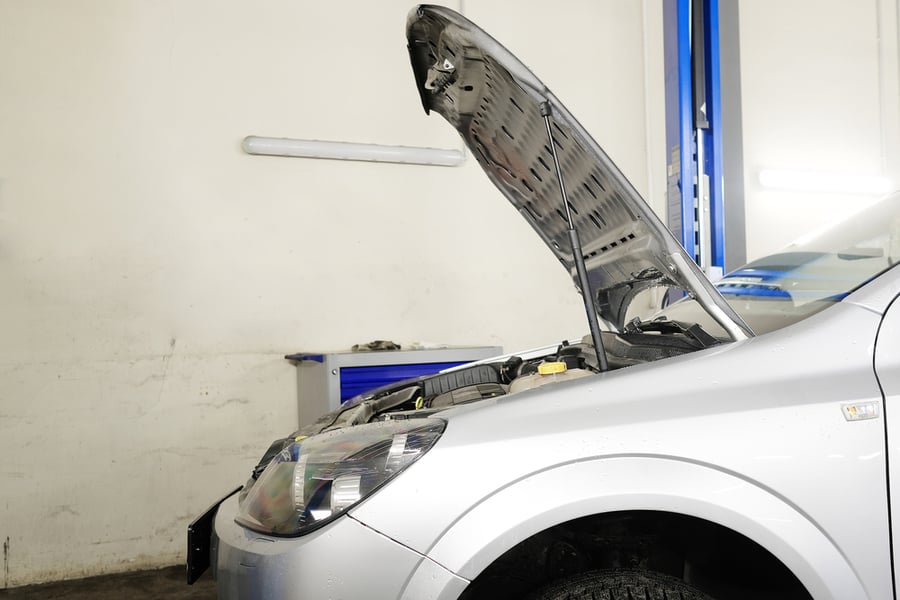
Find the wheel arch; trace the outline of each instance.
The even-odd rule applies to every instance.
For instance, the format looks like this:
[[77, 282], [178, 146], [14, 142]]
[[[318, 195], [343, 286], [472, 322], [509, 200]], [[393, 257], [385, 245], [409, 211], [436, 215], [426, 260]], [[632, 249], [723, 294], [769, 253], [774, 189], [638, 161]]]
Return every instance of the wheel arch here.
[[814, 598], [866, 597], [865, 590], [859, 578], [836, 546], [820, 528], [796, 507], [773, 492], [739, 475], [704, 464], [666, 456], [619, 455], [564, 464], [529, 475], [498, 490], [478, 503], [454, 522], [427, 551], [428, 558], [466, 580], [474, 580], [510, 549], [556, 526], [591, 516], [639, 511], [665, 513], [700, 519], [729, 530], [757, 544], [783, 564]]

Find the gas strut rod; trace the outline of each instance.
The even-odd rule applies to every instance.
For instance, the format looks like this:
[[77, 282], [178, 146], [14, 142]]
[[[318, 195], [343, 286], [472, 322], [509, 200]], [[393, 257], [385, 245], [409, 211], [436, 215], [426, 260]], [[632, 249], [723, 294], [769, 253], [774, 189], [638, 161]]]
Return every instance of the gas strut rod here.
[[552, 133], [550, 118], [552, 111], [549, 101], [540, 102], [540, 111], [546, 126], [552, 156], [555, 167], [567, 221], [569, 238], [580, 286], [591, 335], [598, 361], [599, 371], [604, 372], [608, 370], [608, 363], [600, 332], [596, 309], [584, 260], [580, 239], [574, 224], [554, 139]]

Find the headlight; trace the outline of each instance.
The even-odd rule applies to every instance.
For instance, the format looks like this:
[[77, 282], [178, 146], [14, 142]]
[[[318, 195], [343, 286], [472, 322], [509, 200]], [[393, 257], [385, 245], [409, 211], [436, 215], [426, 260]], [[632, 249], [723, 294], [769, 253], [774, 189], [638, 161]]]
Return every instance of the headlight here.
[[327, 432], [298, 440], [285, 448], [269, 463], [256, 482], [240, 500], [237, 522], [251, 529], [273, 535], [288, 536], [302, 535], [331, 520], [370, 494], [427, 452], [443, 432], [445, 423], [436, 419], [412, 419], [374, 423]]

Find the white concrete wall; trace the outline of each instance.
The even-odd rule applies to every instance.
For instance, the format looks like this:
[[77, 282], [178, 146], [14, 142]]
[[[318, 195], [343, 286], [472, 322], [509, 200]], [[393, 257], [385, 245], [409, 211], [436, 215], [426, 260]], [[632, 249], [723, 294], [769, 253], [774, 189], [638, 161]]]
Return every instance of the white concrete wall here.
[[[376, 338], [527, 347], [584, 331], [581, 305], [568, 277], [514, 211], [495, 193], [473, 161], [457, 169], [247, 156], [239, 148], [244, 135], [257, 135], [448, 147], [460, 146], [446, 123], [422, 113], [410, 74], [403, 31], [409, 0], [324, 2], [208, 0], [0, 0], [0, 466], [0, 539], [4, 547], [0, 588], [183, 561], [185, 525], [219, 495], [242, 481], [270, 440], [290, 432], [296, 421], [294, 370], [281, 356], [294, 351], [339, 349]], [[661, 39], [658, 7], [619, 1], [519, 2], [513, 19], [507, 2], [469, 0], [464, 9], [534, 68], [590, 129], [640, 190], [661, 206], [665, 166], [647, 171], [648, 156], [664, 165], [662, 139], [647, 124], [661, 126], [661, 80], [647, 102], [644, 88], [661, 66], [658, 57], [644, 62], [645, 47], [655, 52]]]
[[782, 247], [808, 230], [840, 218], [871, 203], [877, 196], [840, 193], [794, 193], [763, 188], [758, 181], [761, 169], [783, 169], [887, 177], [900, 189], [900, 70], [898, 66], [898, 0], [862, 0], [851, 2], [840, 0], [756, 0], [740, 3], [741, 64], [748, 258], [756, 258]]

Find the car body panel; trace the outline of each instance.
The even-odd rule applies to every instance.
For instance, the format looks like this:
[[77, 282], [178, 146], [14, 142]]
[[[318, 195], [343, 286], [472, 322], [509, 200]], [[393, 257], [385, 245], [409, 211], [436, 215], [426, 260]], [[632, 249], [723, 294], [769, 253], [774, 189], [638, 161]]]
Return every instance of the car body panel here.
[[713, 520], [761, 544], [791, 568], [813, 597], [838, 599], [876, 597], [880, 594], [867, 594], [861, 580], [829, 537], [794, 506], [753, 482], [719, 469], [714, 465], [693, 463], [662, 456], [616, 456], [564, 465], [538, 473], [502, 490], [479, 504], [453, 525], [428, 554], [436, 561], [472, 580], [506, 550], [510, 540], [527, 537], [559, 524], [588, 515], [639, 510], [661, 511]]
[[[900, 509], [894, 500], [900, 499], [900, 445], [900, 291], [894, 290], [897, 295], [887, 311], [881, 325], [876, 345], [875, 362], [875, 370], [885, 398], [884, 411], [887, 433], [887, 445], [891, 459], [889, 473], [891, 505], [894, 513]], [[900, 540], [900, 524], [896, 518], [891, 523], [893, 540]], [[895, 597], [900, 597], [900, 580], [895, 585]]]
[[841, 303], [847, 305], [854, 305], [884, 316], [891, 304], [900, 293], [900, 278], [895, 274], [896, 266], [892, 271], [881, 277], [875, 279], [846, 297]]
[[399, 600], [457, 600], [471, 582], [456, 575], [433, 560], [426, 557], [418, 565], [403, 590]]
[[303, 537], [288, 539], [271, 537], [245, 529], [236, 523], [237, 499], [233, 496], [220, 505], [215, 524], [218, 558], [216, 581], [219, 598], [261, 599], [298, 597], [311, 598], [400, 598], [404, 584], [423, 559], [421, 555], [350, 518], [342, 518], [323, 529]]
[[[407, 39], [416, 83], [425, 110], [439, 113], [458, 131], [485, 173], [543, 240], [580, 287], [569, 229], [568, 216], [579, 234], [593, 298], [591, 303], [610, 327], [621, 330], [625, 324], [627, 309], [635, 292], [650, 285], [669, 285], [689, 292], [735, 340], [752, 335], [752, 331], [732, 309], [613, 162], [555, 96], [530, 70], [491, 36], [454, 11], [443, 7], [422, 5], [410, 12], [407, 23]], [[547, 127], [551, 128], [569, 209], [563, 201]], [[549, 112], [546, 123], [541, 112]]]
[[[480, 551], [478, 539], [467, 549], [441, 543], [468, 514], [504, 489], [559, 465], [630, 455], [714, 466], [780, 499], [829, 536], [873, 598], [881, 598], [890, 585], [890, 571], [883, 426], [881, 419], [847, 422], [841, 412], [847, 398], [880, 403], [882, 397], [872, 372], [874, 342], [881, 314], [849, 303], [841, 304], [790, 327], [762, 337], [678, 357], [480, 403], [477, 409], [447, 415], [448, 429], [433, 450], [390, 485], [352, 511], [355, 518], [428, 556], [439, 547], [457, 547], [460, 565]], [[822, 491], [797, 475], [811, 472], [840, 481], [841, 501], [823, 502]], [[483, 520], [485, 540], [493, 536], [508, 548], [528, 534], [490, 529], [502, 518]], [[602, 498], [613, 487], [622, 498], [628, 495], [631, 480], [597, 482], [595, 493]], [[524, 520], [535, 507], [519, 503], [505, 509]], [[701, 517], [719, 523], [716, 509]], [[573, 516], [560, 508], [559, 520]], [[685, 483], [684, 494], [690, 495], [691, 481]], [[837, 339], [831, 331], [850, 332]], [[742, 367], [753, 363], [753, 372]]]
[[[234, 498], [221, 506], [215, 528], [220, 540], [218, 580], [221, 598], [284, 597], [284, 590], [309, 590], [310, 583], [341, 580], [340, 597], [457, 598], [467, 583], [498, 555], [535, 531], [586, 514], [640, 508], [693, 515], [728, 527], [756, 541], [784, 562], [816, 598], [884, 598], [892, 592], [886, 494], [876, 491], [886, 484], [882, 419], [847, 422], [840, 409], [846, 399], [881, 400], [871, 369], [875, 337], [890, 294], [900, 284], [898, 268], [832, 308], [780, 332], [663, 361], [445, 411], [448, 430], [432, 451], [376, 494], [321, 531], [290, 540], [267, 538], [234, 524]], [[798, 473], [816, 472], [841, 482], [841, 498], [822, 502], [822, 488], [809, 485]], [[367, 585], [369, 564], [347, 570], [354, 557], [378, 564], [379, 584]], [[831, 374], [810, 391], [807, 371]], [[765, 372], [765, 378], [733, 366], [749, 361]], [[250, 570], [244, 563], [258, 561], [272, 547], [264, 570]], [[853, 332], [847, 339], [828, 338], [833, 330]], [[284, 576], [297, 570], [315, 577]]]

